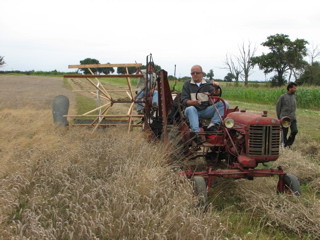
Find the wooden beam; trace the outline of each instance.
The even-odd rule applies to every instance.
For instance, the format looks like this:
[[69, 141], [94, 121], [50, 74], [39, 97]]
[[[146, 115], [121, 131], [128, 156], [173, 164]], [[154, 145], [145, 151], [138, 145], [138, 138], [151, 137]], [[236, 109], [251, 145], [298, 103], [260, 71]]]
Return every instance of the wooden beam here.
[[68, 65], [68, 68], [96, 68], [113, 67], [140, 67], [143, 65], [139, 63], [140, 64], [90, 64], [74, 65]]
[[127, 74], [109, 75], [93, 75], [89, 74], [85, 75], [75, 74], [67, 74], [63, 76], [65, 77], [63, 78], [129, 78], [127, 77], [135, 78], [139, 78], [143, 77], [143, 74]]

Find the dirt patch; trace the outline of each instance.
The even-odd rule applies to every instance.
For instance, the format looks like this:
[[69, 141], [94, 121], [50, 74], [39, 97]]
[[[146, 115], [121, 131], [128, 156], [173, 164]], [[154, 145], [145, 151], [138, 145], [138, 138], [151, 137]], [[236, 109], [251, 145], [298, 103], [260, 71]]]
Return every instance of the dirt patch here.
[[63, 78], [59, 77], [30, 76], [29, 76], [0, 75], [0, 110], [7, 108], [16, 109], [20, 108], [29, 107], [39, 109], [50, 109], [54, 97], [61, 94], [67, 96], [70, 100], [71, 106], [74, 102], [74, 97], [72, 92], [68, 90], [63, 87]]

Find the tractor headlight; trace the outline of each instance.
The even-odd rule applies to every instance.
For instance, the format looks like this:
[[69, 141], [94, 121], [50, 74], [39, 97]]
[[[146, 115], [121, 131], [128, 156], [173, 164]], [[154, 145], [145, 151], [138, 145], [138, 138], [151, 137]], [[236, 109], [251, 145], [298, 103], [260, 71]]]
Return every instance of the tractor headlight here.
[[234, 125], [234, 120], [231, 118], [226, 118], [224, 121], [225, 126], [228, 128], [232, 128]]
[[285, 117], [281, 118], [280, 122], [282, 127], [285, 128], [286, 128], [290, 127], [291, 123], [291, 119], [288, 117]]

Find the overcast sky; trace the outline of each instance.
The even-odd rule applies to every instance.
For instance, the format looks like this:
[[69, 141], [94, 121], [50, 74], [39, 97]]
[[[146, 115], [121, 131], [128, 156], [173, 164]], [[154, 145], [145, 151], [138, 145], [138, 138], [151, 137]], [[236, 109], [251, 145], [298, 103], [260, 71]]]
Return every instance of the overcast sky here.
[[[287, 34], [292, 41], [298, 38], [307, 40], [312, 45], [320, 45], [320, 0], [271, 0], [267, 1], [251, 0], [227, 0], [221, 1], [207, 0], [74, 0], [1, 0], [0, 29], [0, 56], [4, 56], [6, 64], [0, 70], [75, 71], [68, 69], [68, 65], [75, 64], [88, 57], [97, 59], [102, 63], [145, 63], [146, 56], [152, 52], [155, 63], [173, 75], [176, 63], [176, 77], [189, 76], [191, 66], [195, 64], [201, 64], [205, 73], [213, 68], [216, 78], [223, 78], [228, 72], [225, 68], [225, 54], [239, 56], [239, 45], [250, 42], [257, 47], [257, 55], [267, 51], [260, 44], [266, 40], [268, 36], [276, 34]], [[256, 68], [249, 80], [259, 79], [264, 81], [264, 75]]]

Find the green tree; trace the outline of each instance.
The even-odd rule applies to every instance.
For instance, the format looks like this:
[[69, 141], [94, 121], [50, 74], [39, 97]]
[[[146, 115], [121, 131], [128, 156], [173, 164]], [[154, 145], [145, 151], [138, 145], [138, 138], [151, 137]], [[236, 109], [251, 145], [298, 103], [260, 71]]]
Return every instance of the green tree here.
[[210, 68], [209, 73], [208, 72], [206, 76], [209, 78], [209, 80], [213, 80], [214, 74], [214, 72], [212, 68], [211, 70]]
[[[126, 68], [124, 67], [118, 67], [117, 69], [117, 73], [120, 74], [127, 74]], [[135, 67], [128, 67], [128, 73], [131, 74], [136, 72], [137, 70], [137, 68]]]
[[[157, 72], [161, 70], [162, 69], [161, 66], [154, 64], [154, 71]], [[143, 65], [142, 64], [141, 69], [146, 69], [146, 67], [147, 66]]]
[[305, 68], [304, 72], [301, 75], [297, 80], [296, 82], [299, 84], [305, 84], [316, 85], [320, 85], [320, 62], [314, 62], [313, 61], [312, 66], [308, 64]]
[[234, 74], [230, 73], [229, 73], [224, 77], [224, 81], [228, 82], [232, 82], [232, 79], [236, 79], [235, 78]]
[[[99, 73], [107, 74], [114, 73], [115, 69], [114, 71], [114, 68], [110, 67], [106, 67], [102, 68], [99, 68], [97, 69]], [[109, 64], [111, 63], [106, 63]]]
[[285, 74], [290, 71], [289, 81], [290, 81], [291, 73], [296, 70], [302, 69], [306, 63], [303, 59], [307, 54], [307, 49], [305, 45], [309, 43], [303, 39], [296, 39], [295, 41], [291, 41], [287, 35], [283, 34], [276, 34], [268, 37], [266, 42], [263, 42], [261, 45], [269, 48], [270, 52], [266, 54], [263, 53], [261, 56], [253, 57], [251, 59], [252, 64], [256, 65], [257, 64], [262, 71], [263, 69], [265, 74], [275, 71], [278, 74], [272, 78], [272, 85], [281, 86], [286, 82], [285, 78]]
[[5, 64], [4, 57], [2, 56], [0, 56], [0, 66], [1, 66]]
[[174, 75], [169, 75], [168, 78], [168, 80], [178, 80], [177, 77], [173, 76]]
[[[80, 60], [80, 64], [82, 65], [87, 64], [100, 64], [100, 62], [96, 59], [91, 58], [87, 58], [83, 60]], [[80, 71], [83, 71], [84, 74], [88, 74], [92, 73], [87, 69], [89, 68], [80, 68]], [[99, 72], [97, 68], [90, 68], [93, 73], [96, 74]]]

